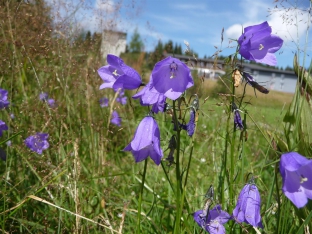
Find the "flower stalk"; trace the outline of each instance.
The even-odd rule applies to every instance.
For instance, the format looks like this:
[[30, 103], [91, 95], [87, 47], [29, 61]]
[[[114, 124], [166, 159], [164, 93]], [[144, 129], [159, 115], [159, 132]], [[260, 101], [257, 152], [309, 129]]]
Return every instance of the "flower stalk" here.
[[143, 172], [141, 185], [139, 197], [138, 211], [137, 218], [137, 225], [136, 234], [140, 234], [141, 232], [141, 227], [140, 229], [141, 221], [141, 214], [142, 206], [142, 202], [144, 187], [145, 180], [146, 176], [147, 166], [148, 159], [145, 159], [144, 162], [144, 167]]
[[180, 232], [181, 224], [181, 219], [183, 207], [182, 198], [181, 200], [182, 181], [180, 169], [180, 135], [181, 129], [180, 131], [178, 120], [177, 118], [176, 101], [173, 101], [173, 117], [174, 125], [177, 130], [177, 134], [176, 135], [177, 139], [176, 144], [176, 194], [175, 192], [176, 200], [176, 206], [177, 208], [175, 221], [174, 232], [177, 234], [182, 232]]

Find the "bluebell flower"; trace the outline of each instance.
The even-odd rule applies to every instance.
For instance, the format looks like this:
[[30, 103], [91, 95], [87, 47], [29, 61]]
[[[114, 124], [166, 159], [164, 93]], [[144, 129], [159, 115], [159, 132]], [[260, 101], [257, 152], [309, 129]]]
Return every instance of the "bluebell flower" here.
[[116, 101], [123, 105], [126, 105], [127, 101], [127, 98], [124, 93], [124, 92], [123, 88], [119, 93], [118, 98], [117, 96]]
[[48, 99], [47, 101], [48, 105], [52, 108], [55, 108], [56, 106], [55, 100], [53, 99]]
[[39, 94], [39, 99], [42, 101], [47, 101], [48, 99], [48, 94], [45, 92], [43, 92]]
[[194, 219], [198, 225], [211, 234], [225, 234], [225, 228], [223, 225], [228, 222], [231, 218], [229, 214], [226, 212], [222, 210], [220, 205], [216, 205], [212, 210], [209, 210], [207, 216], [203, 215], [203, 210], [199, 210], [194, 213], [193, 216]]
[[195, 117], [196, 113], [194, 109], [192, 108], [191, 107], [190, 114], [190, 118], [188, 123], [187, 124], [183, 124], [179, 123], [180, 128], [187, 131], [188, 136], [192, 137], [195, 131], [196, 124], [195, 121]]
[[0, 109], [2, 109], [8, 106], [10, 102], [6, 99], [8, 99], [8, 91], [0, 88]]
[[133, 138], [130, 144], [124, 148], [124, 151], [131, 151], [132, 155], [134, 156], [135, 162], [140, 162], [145, 160], [149, 155], [156, 165], [159, 165], [163, 156], [163, 153], [160, 147], [160, 133], [159, 128], [156, 122], [152, 116], [147, 116], [141, 121], [137, 128]]
[[192, 136], [194, 133], [196, 124], [195, 123], [195, 117], [196, 113], [194, 109], [193, 111], [193, 107], [190, 111], [190, 119], [187, 125], [187, 132], [189, 136]]
[[143, 106], [147, 106], [152, 105], [152, 111], [155, 113], [162, 112], [166, 111], [164, 110], [166, 99], [166, 98], [164, 94], [157, 91], [153, 86], [153, 80], [151, 75], [150, 80], [150, 81], [143, 89], [133, 96], [131, 97], [134, 99], [140, 99], [140, 104]]
[[103, 107], [107, 107], [109, 103], [109, 99], [105, 97], [104, 97], [100, 99], [99, 100], [100, 105], [103, 109]]
[[240, 115], [239, 110], [234, 102], [232, 104], [232, 108], [234, 115], [234, 125], [241, 130], [245, 129], [244, 128], [244, 126]]
[[104, 66], [99, 69], [98, 68], [98, 73], [101, 78], [104, 82], [100, 87], [100, 89], [109, 88], [113, 88], [116, 92], [119, 88], [124, 89], [130, 89], [128, 90], [137, 89], [141, 84], [141, 78], [139, 74], [132, 68], [125, 64], [123, 60], [115, 55], [109, 54], [107, 56], [107, 61], [108, 65]]
[[243, 72], [243, 76], [246, 82], [251, 86], [256, 89], [260, 92], [266, 94], [270, 93], [269, 92], [269, 90], [268, 90], [262, 86], [258, 84], [255, 80], [249, 73]]
[[179, 59], [168, 57], [157, 63], [154, 67], [152, 71], [152, 85], [159, 93], [164, 94], [164, 96], [170, 99], [175, 100], [180, 97], [185, 90], [193, 86], [194, 82], [189, 68], [183, 63]]
[[240, 222], [238, 223], [244, 222], [253, 226], [254, 227], [258, 227], [263, 228], [263, 224], [262, 226], [260, 211], [261, 201], [260, 195], [258, 189], [255, 184], [246, 184], [241, 191], [239, 195], [237, 203], [235, 208], [233, 211], [233, 216], [236, 222]]
[[170, 140], [169, 143], [169, 147], [168, 145], [169, 152], [168, 156], [165, 160], [169, 161], [168, 162], [168, 166], [170, 166], [175, 163], [174, 160], [174, 152], [177, 146], [175, 145], [177, 144], [176, 141], [176, 137], [177, 136], [173, 135]]
[[49, 146], [48, 139], [49, 135], [46, 133], [35, 133], [37, 134], [28, 137], [25, 141], [26, 146], [31, 150], [39, 154], [42, 154], [43, 150], [46, 150]]
[[49, 107], [54, 108], [56, 107], [56, 103], [54, 99], [50, 98], [50, 100], [48, 94], [45, 92], [43, 92], [39, 94], [39, 99], [42, 101], [46, 102], [49, 106]]
[[256, 25], [251, 26], [244, 28], [244, 33], [240, 36], [238, 40], [238, 44], [240, 45], [239, 52], [245, 59], [274, 66], [277, 64], [276, 57], [274, 53], [278, 51], [283, 45], [283, 40], [279, 37], [270, 33], [272, 33], [272, 29], [267, 22], [263, 22], [263, 23]]
[[312, 199], [312, 160], [310, 160], [296, 152], [291, 152], [282, 154], [280, 161], [280, 171], [282, 178], [283, 185], [282, 190], [287, 198], [298, 208], [304, 207], [307, 203], [308, 199]]
[[8, 130], [8, 125], [7, 127], [6, 123], [1, 120], [0, 121], [0, 137], [2, 137], [3, 133], [4, 130]]
[[121, 124], [121, 119], [118, 113], [116, 112], [118, 111], [113, 111], [112, 114], [110, 122], [115, 125], [119, 126], [120, 128]]

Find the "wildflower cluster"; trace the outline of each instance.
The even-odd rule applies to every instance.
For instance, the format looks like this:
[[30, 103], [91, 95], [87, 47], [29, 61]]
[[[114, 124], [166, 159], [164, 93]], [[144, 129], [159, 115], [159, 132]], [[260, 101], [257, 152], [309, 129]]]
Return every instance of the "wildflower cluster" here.
[[51, 108], [55, 108], [56, 107], [56, 103], [54, 99], [50, 98], [49, 99], [49, 95], [47, 93], [43, 92], [41, 94], [40, 92], [39, 98], [40, 100], [47, 103]]
[[[35, 133], [37, 134], [28, 137], [24, 142], [27, 147], [31, 150], [39, 154], [42, 154], [43, 150], [44, 150], [48, 149], [49, 145], [48, 140], [47, 142], [49, 135], [46, 133]], [[8, 91], [0, 88], [0, 109], [3, 109], [9, 106], [8, 95]], [[46, 101], [51, 108], [56, 107], [54, 99], [49, 99], [47, 93], [40, 93], [39, 98], [42, 101]], [[8, 130], [9, 129], [6, 123], [1, 120], [0, 121], [0, 137], [2, 137], [3, 133], [4, 130]], [[14, 114], [10, 114], [11, 119], [15, 119]], [[11, 145], [11, 141], [7, 141], [7, 146]]]
[[[186, 101], [186, 90], [195, 85], [190, 70], [187, 65], [176, 58], [169, 56], [155, 64], [148, 83], [144, 85], [139, 74], [133, 69], [124, 63], [122, 59], [110, 53], [107, 57], [107, 65], [99, 69], [98, 73], [104, 82], [99, 89], [110, 88], [120, 92], [117, 101], [122, 104], [126, 104], [126, 99], [121, 99], [125, 89], [133, 90], [145, 86], [131, 98], [139, 100], [141, 105], [149, 107], [148, 115], [143, 118], [136, 129], [133, 139], [123, 150], [130, 151], [137, 163], [146, 160], [149, 156], [157, 166], [162, 163], [163, 153], [160, 142], [161, 142], [160, 130], [154, 114], [167, 113], [171, 116], [172, 129], [175, 133], [171, 135], [168, 147], [169, 155], [166, 159], [171, 166], [176, 160], [178, 188], [182, 188], [181, 179], [183, 175], [179, 170], [179, 134], [184, 129], [191, 138], [194, 134], [196, 129], [197, 113], [199, 109], [199, 100], [196, 94], [190, 95], [194, 102], [186, 104], [185, 110], [189, 110], [189, 119], [188, 124], [182, 116], [178, 117], [177, 112], [182, 112], [181, 103]], [[225, 225], [230, 219], [240, 225], [244, 223], [258, 228], [263, 228], [260, 211], [261, 207], [261, 200], [259, 191], [253, 179], [244, 186], [238, 196], [237, 203], [231, 215], [221, 209], [221, 205], [217, 204], [211, 209], [213, 198], [212, 192], [205, 203], [204, 208], [193, 213], [193, 218], [198, 225], [209, 233], [225, 233]], [[297, 153], [289, 153], [282, 155], [280, 162], [280, 169], [283, 180], [283, 193], [298, 207], [302, 207], [306, 204], [308, 199], [312, 199], [312, 177], [311, 173], [312, 161], [305, 158]], [[271, 34], [272, 30], [268, 23], [264, 23], [245, 28], [243, 34], [239, 37], [237, 50], [233, 57], [240, 55], [247, 60], [272, 65], [277, 63], [274, 53], [282, 47], [283, 40], [277, 36]], [[269, 90], [262, 86], [248, 73], [241, 68], [234, 67], [233, 72], [233, 87], [238, 87], [242, 79], [250, 86], [262, 93], [268, 94]], [[243, 121], [239, 113], [247, 113], [240, 109], [242, 101], [237, 105], [233, 96], [230, 109], [234, 116], [234, 130], [246, 131], [245, 121]], [[112, 123], [118, 125], [118, 114], [114, 110], [113, 114]], [[104, 98], [100, 100], [101, 107], [108, 106], [108, 99]], [[175, 222], [180, 222], [178, 216]]]
[[231, 215], [221, 209], [221, 205], [217, 204], [214, 208], [210, 210], [211, 202], [213, 199], [213, 194], [210, 195], [207, 200], [203, 209], [196, 211], [193, 215], [195, 222], [201, 227], [208, 232], [214, 234], [221, 233], [225, 233], [225, 228], [226, 227], [222, 226], [230, 220], [233, 220], [238, 223], [244, 223], [257, 227], [263, 228], [261, 220], [260, 209], [261, 201], [259, 192], [257, 186], [253, 183], [249, 183], [244, 186], [239, 195], [236, 206]]
[[[160, 147], [160, 133], [158, 125], [152, 115], [161, 112], [165, 112], [166, 100], [168, 98], [174, 100], [178, 99], [183, 94], [187, 88], [193, 87], [193, 80], [191, 76], [190, 70], [186, 65], [176, 58], [169, 57], [156, 64], [152, 72], [149, 83], [139, 92], [132, 97], [135, 99], [140, 99], [140, 104], [143, 106], [152, 106], [151, 113], [142, 120], [137, 129], [133, 139], [129, 145], [123, 150], [132, 152], [136, 162], [144, 161], [149, 155], [157, 165], [159, 165], [163, 156], [163, 153]], [[98, 70], [98, 74], [106, 82], [100, 86], [100, 89], [107, 88], [113, 88], [116, 92], [119, 88], [126, 89], [137, 89], [142, 85], [141, 78], [135, 70], [124, 64], [123, 60], [113, 55], [108, 55], [107, 58], [108, 65], [103, 67]], [[126, 103], [123, 90], [119, 94], [118, 101], [122, 104]], [[118, 113], [114, 110], [113, 115], [112, 123], [118, 125], [117, 117]]]

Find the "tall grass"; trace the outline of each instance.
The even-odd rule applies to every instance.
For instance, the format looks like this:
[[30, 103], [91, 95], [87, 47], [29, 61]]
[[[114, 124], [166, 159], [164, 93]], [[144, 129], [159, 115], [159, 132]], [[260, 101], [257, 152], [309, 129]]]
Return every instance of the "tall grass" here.
[[[0, 7], [1, 20], [0, 34], [2, 58], [0, 64], [0, 87], [9, 91], [10, 107], [0, 112], [0, 118], [10, 126], [1, 139], [0, 146], [6, 153], [6, 160], [0, 163], [1, 184], [0, 195], [0, 226], [3, 233], [133, 233], [138, 231], [138, 211], [140, 215], [140, 233], [202, 233], [193, 220], [192, 213], [203, 207], [204, 195], [211, 184], [216, 187], [215, 203], [220, 203], [231, 211], [237, 199], [237, 194], [244, 185], [246, 175], [251, 172], [258, 178], [257, 182], [262, 198], [262, 215], [266, 233], [308, 233], [312, 213], [307, 209], [298, 211], [281, 193], [281, 185], [276, 165], [283, 146], [292, 151], [301, 143], [292, 140], [301, 138], [285, 130], [281, 123], [294, 95], [275, 92], [266, 95], [258, 94], [257, 99], [252, 89], [247, 90], [245, 98], [249, 102], [247, 120], [247, 135], [230, 135], [235, 145], [228, 144], [227, 154], [233, 153], [232, 169], [224, 166], [223, 157], [229, 134], [233, 134], [232, 117], [229, 110], [230, 98], [218, 94], [213, 83], [206, 80], [200, 84], [200, 78], [195, 75], [201, 90], [200, 107], [196, 133], [192, 139], [182, 132], [180, 138], [180, 172], [176, 171], [177, 165], [167, 166], [166, 162], [157, 168], [151, 161], [135, 164], [132, 156], [122, 150], [131, 141], [136, 127], [148, 110], [130, 98], [134, 92], [127, 91], [128, 104], [123, 106], [116, 101], [116, 94], [111, 90], [97, 90], [101, 82], [96, 70], [104, 64], [100, 52], [100, 37], [95, 35], [91, 41], [78, 41], [79, 35], [65, 35], [52, 21], [49, 8], [40, 0], [28, 3], [21, 1], [4, 1]], [[50, 147], [41, 156], [31, 151], [24, 144], [25, 138], [37, 132], [48, 132]], [[162, 148], [166, 157], [169, 152], [165, 150], [171, 137], [172, 124], [170, 115], [157, 115], [156, 119], [160, 127]], [[136, 55], [124, 55], [125, 60], [144, 74], [143, 79], [148, 79], [149, 72], [144, 65], [144, 54]], [[57, 107], [53, 108], [38, 99], [41, 92], [46, 92], [56, 101]], [[242, 228], [232, 223], [226, 227], [229, 233], [256, 232], [250, 227]], [[122, 127], [110, 124], [112, 110], [117, 110], [122, 118]], [[105, 96], [111, 100], [108, 108], [100, 108], [99, 99]], [[297, 105], [303, 100], [298, 88], [292, 105]], [[174, 188], [174, 184], [184, 188], [177, 200]], [[305, 144], [301, 152], [311, 155]], [[301, 123], [309, 124], [309, 119], [301, 119]], [[238, 88], [236, 95], [242, 95], [243, 91]], [[13, 143], [9, 146], [4, 143], [9, 139]], [[187, 184], [184, 175], [188, 169]], [[176, 181], [177, 174], [181, 177], [181, 181]], [[177, 228], [177, 215], [180, 223]]]

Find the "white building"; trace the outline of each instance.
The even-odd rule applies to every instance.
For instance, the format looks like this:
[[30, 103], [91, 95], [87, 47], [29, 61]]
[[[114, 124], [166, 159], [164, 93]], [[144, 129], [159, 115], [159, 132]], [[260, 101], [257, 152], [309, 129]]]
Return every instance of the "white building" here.
[[127, 34], [123, 32], [114, 31], [110, 30], [104, 30], [102, 33], [101, 50], [102, 58], [106, 61], [107, 54], [113, 54], [117, 56], [120, 56], [120, 54], [126, 52], [127, 38], [126, 40]]

